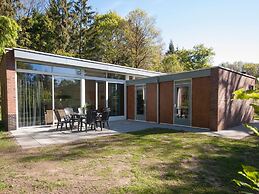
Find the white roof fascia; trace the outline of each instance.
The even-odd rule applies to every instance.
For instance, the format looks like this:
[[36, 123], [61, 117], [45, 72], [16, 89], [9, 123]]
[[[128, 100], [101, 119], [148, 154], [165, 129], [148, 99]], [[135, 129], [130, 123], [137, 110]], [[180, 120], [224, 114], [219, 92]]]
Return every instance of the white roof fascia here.
[[117, 65], [99, 62], [87, 60], [71, 57], [64, 56], [52, 54], [41, 52], [24, 49], [16, 48], [14, 48], [14, 56], [16, 60], [18, 59], [35, 61], [40, 62], [48, 63], [53, 65], [54, 64], [71, 66], [88, 68], [93, 69], [118, 73], [133, 75], [145, 76], [150, 77], [155, 76], [162, 75], [162, 73], [158, 72], [128, 67]]

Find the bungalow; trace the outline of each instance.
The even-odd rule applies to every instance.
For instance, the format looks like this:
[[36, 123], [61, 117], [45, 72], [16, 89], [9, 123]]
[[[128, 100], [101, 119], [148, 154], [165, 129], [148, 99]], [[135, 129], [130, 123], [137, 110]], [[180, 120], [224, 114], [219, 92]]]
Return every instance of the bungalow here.
[[93, 106], [97, 109], [102, 109], [108, 106], [111, 110], [111, 120], [126, 119], [138, 120], [161, 123], [168, 123], [178, 125], [183, 125], [220, 130], [246, 122], [250, 121], [253, 116], [253, 111], [247, 102], [237, 101], [231, 101], [232, 93], [235, 89], [244, 88], [248, 89], [255, 86], [255, 78], [251, 76], [220, 67], [216, 67], [195, 71], [172, 74], [167, 74], [122, 66], [75, 58], [17, 48], [9, 49], [3, 56], [0, 67], [1, 96], [2, 118], [5, 125], [8, 130], [14, 130], [25, 127], [41, 126], [54, 124], [55, 120], [53, 113], [54, 109], [61, 110], [67, 107], [72, 107], [75, 111], [79, 107], [86, 106]]

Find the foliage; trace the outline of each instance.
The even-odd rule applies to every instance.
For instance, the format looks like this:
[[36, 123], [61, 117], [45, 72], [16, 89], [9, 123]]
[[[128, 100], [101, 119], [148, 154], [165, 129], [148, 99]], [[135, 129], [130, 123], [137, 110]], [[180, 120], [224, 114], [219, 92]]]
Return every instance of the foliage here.
[[233, 181], [239, 186], [246, 187], [254, 191], [255, 191], [259, 192], [259, 170], [256, 168], [255, 167], [242, 165], [242, 169], [244, 170], [237, 172], [249, 181], [249, 183], [234, 179]]
[[23, 28], [19, 36], [19, 38], [17, 42], [19, 46], [32, 49], [34, 50], [47, 52], [54, 53], [55, 51], [55, 40], [56, 42], [54, 30], [55, 28], [53, 23], [51, 19], [46, 15], [38, 12], [34, 12], [30, 17], [23, 17], [18, 20], [19, 24], [24, 27]]
[[246, 72], [246, 73], [255, 77], [259, 77], [259, 64], [251, 63], [247, 63], [240, 61], [232, 63], [225, 62], [227, 63], [222, 63], [221, 66], [241, 72]]
[[126, 48], [126, 53], [129, 57], [129, 62], [128, 66], [139, 68], [149, 68], [153, 65], [152, 62], [157, 60], [153, 58], [160, 55], [159, 54], [161, 51], [160, 47], [161, 47], [160, 33], [155, 26], [155, 19], [151, 17], [145, 12], [139, 9], [137, 9], [130, 12], [126, 18], [125, 35], [125, 40], [127, 45]]
[[181, 63], [186, 71], [194, 70], [204, 68], [206, 68], [211, 66], [211, 60], [212, 56], [216, 53], [214, 53], [212, 48], [206, 48], [204, 45], [200, 44], [202, 45], [197, 45], [195, 46], [191, 49], [182, 49], [177, 51], [177, 54], [179, 58], [180, 63]]
[[167, 73], [169, 72], [171, 73], [175, 73], [184, 71], [184, 67], [180, 64], [178, 56], [175, 54], [168, 54], [170, 55], [166, 55], [163, 59], [161, 65], [154, 67], [154, 70]]
[[11, 47], [16, 45], [16, 40], [18, 37], [18, 32], [20, 29], [19, 25], [12, 19], [5, 16], [0, 16], [0, 55], [5, 52], [5, 48], [7, 47]]
[[88, 52], [85, 53], [87, 59], [88, 58], [94, 60], [117, 64], [126, 65], [127, 57], [124, 52], [126, 44], [125, 45], [124, 27], [126, 21], [115, 12], [111, 12], [101, 15], [96, 15], [94, 23], [91, 26], [89, 30], [89, 36], [90, 36], [88, 44]]
[[[244, 165], [242, 166], [243, 170], [238, 173], [241, 174], [248, 182], [241, 181], [236, 179], [233, 180], [238, 186], [243, 187], [249, 188], [250, 190], [259, 192], [259, 170], [254, 167], [250, 166], [246, 166]], [[240, 89], [234, 92], [234, 99], [249, 100], [258, 100], [259, 98], [259, 90], [249, 90], [247, 91], [243, 89]], [[245, 124], [245, 127], [254, 132], [255, 135], [259, 137], [259, 130], [255, 127]], [[254, 103], [250, 105], [253, 106], [257, 115], [259, 112], [259, 105], [258, 105]]]
[[71, 9], [72, 25], [72, 27], [70, 33], [70, 48], [69, 50], [73, 51], [77, 57], [83, 57], [87, 47], [88, 36], [89, 34], [88, 30], [93, 22], [94, 20], [94, 16], [95, 12], [92, 11], [90, 6], [88, 4], [88, 0], [75, 0]]
[[4, 16], [9, 17], [14, 19], [15, 18], [16, 18], [19, 11], [20, 10], [22, 9], [22, 5], [20, 1], [21, 0], [1, 0], [0, 3], [0, 16]]

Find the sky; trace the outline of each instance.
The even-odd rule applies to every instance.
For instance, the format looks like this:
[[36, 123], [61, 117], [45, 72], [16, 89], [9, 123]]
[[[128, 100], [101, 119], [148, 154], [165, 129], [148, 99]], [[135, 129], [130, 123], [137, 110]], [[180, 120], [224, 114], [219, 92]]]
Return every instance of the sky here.
[[213, 61], [215, 66], [223, 62], [230, 62], [239, 61], [259, 63], [259, 0], [89, 0], [89, 3], [95, 11], [101, 14], [111, 11], [116, 11], [120, 16], [125, 16], [131, 11], [137, 8], [145, 10], [148, 14], [156, 19], [156, 27], [160, 30], [162, 38], [165, 44], [165, 49], [167, 48], [170, 40], [172, 40], [177, 47], [189, 49], [198, 44], [203, 44], [207, 47], [212, 47], [216, 54]]

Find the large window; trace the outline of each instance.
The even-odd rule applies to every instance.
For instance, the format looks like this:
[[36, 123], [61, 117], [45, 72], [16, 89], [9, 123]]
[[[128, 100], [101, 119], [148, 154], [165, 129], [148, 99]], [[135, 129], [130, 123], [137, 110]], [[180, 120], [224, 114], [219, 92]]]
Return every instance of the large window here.
[[96, 105], [96, 81], [92, 80], [85, 80], [85, 101], [88, 106], [95, 107]]
[[52, 72], [52, 67], [47, 65], [45, 65], [34, 63], [30, 63], [18, 61], [17, 64], [17, 68], [20, 69], [24, 69], [36, 71], [47, 72]]
[[106, 107], [106, 82], [102, 81], [101, 81], [99, 82], [98, 83], [98, 110], [101, 111]]
[[109, 107], [111, 110], [111, 116], [119, 116], [124, 115], [124, 86], [123, 84], [109, 83], [108, 86], [108, 103]]
[[76, 111], [81, 106], [80, 85], [80, 80], [72, 78], [55, 77], [54, 85], [55, 87], [54, 92], [55, 90], [55, 109], [63, 109], [67, 107], [71, 107], [72, 108]]
[[17, 77], [18, 99], [18, 106], [19, 124], [18, 122], [19, 127], [32, 126], [39, 125], [52, 124], [52, 115], [47, 114], [52, 112], [52, 81], [51, 76], [42, 75], [26, 73], [18, 73]]

